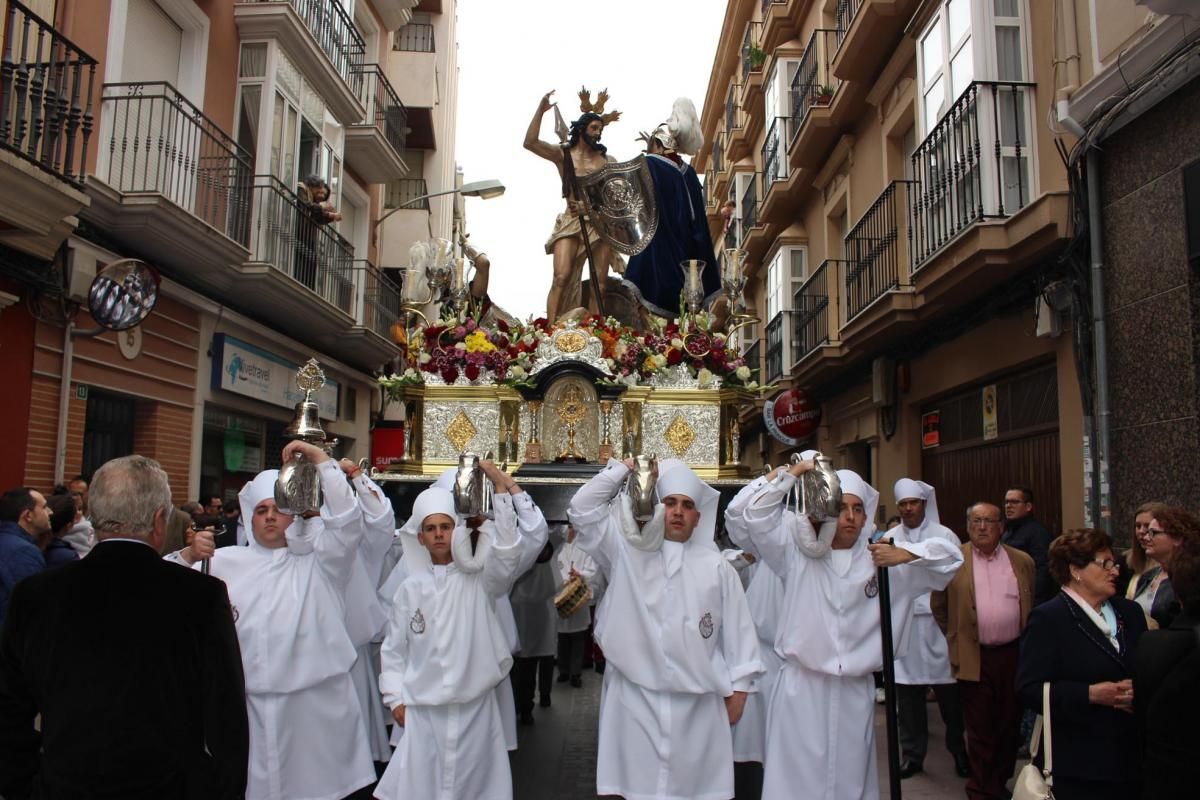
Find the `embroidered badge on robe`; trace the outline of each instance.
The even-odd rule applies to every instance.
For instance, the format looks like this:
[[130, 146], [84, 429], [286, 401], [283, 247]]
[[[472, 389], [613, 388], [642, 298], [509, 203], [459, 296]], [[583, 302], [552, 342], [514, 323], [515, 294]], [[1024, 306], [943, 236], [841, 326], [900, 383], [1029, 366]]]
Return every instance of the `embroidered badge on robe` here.
[[710, 612], [706, 612], [699, 621], [699, 629], [701, 636], [705, 639], [710, 638], [714, 632], [714, 626], [711, 613]]
[[419, 608], [418, 608], [410, 620], [410, 629], [414, 633], [419, 635], [424, 633], [426, 629], [426, 624], [422, 613]]
[[864, 587], [865, 596], [869, 598], [874, 598], [878, 595], [879, 591], [877, 576], [872, 576], [867, 582]]

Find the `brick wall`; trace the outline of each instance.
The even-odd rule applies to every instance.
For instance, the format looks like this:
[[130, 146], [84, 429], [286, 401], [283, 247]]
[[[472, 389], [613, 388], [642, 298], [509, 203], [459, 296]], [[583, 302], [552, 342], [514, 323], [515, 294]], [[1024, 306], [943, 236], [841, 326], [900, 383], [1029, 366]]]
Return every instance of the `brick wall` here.
[[[29, 427], [25, 464], [25, 483], [39, 490], [48, 491], [53, 488], [58, 419], [60, 380], [36, 374], [32, 379]], [[68, 480], [78, 474], [82, 465], [83, 434], [86, 418], [86, 400], [76, 399], [75, 390], [76, 384], [72, 384], [68, 410], [68, 421], [64, 478]]]
[[139, 400], [137, 404], [134, 435], [134, 452], [157, 460], [166, 472], [170, 482], [174, 504], [179, 505], [193, 498], [187, 496], [190, 474], [192, 410], [146, 400]]

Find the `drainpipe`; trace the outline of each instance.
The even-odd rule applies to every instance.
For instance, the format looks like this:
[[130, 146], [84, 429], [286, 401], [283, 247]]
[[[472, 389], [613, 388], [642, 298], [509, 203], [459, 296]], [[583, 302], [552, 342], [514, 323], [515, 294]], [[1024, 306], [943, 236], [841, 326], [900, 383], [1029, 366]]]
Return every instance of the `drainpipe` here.
[[1111, 460], [1109, 385], [1105, 304], [1104, 297], [1104, 266], [1100, 200], [1098, 150], [1092, 146], [1086, 154], [1086, 180], [1087, 184], [1093, 339], [1096, 387], [1095, 406], [1097, 441], [1093, 440], [1093, 484], [1095, 497], [1093, 507], [1099, 507], [1100, 517], [1093, 519], [1096, 525], [1112, 536], [1111, 491], [1107, 504], [1102, 495], [1102, 488], [1107, 482]]
[[73, 337], [75, 330], [73, 320], [68, 320], [64, 328], [61, 369], [60, 370], [60, 389], [54, 473], [54, 485], [64, 483], [66, 446], [70, 392], [73, 357]]

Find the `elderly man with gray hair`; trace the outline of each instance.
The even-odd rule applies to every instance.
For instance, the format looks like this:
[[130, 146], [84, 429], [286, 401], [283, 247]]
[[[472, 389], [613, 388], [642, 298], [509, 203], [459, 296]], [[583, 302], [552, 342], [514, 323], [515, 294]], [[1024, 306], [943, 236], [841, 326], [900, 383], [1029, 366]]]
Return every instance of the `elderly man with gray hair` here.
[[88, 558], [27, 579], [15, 589], [0, 644], [0, 796], [13, 800], [28, 798], [120, 797], [135, 800], [170, 798], [243, 798], [247, 781], [248, 731], [241, 658], [229, 599], [223, 582], [162, 560], [159, 555], [172, 502], [167, 476], [154, 460], [135, 455], [109, 461], [95, 475], [88, 502], [98, 542]]

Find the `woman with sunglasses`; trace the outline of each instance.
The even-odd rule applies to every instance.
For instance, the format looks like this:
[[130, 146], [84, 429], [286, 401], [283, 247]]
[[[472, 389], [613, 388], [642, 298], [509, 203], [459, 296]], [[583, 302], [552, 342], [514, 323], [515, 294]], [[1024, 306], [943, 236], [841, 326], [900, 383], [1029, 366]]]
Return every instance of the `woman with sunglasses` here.
[[1033, 609], [1021, 641], [1017, 677], [1018, 696], [1023, 706], [1042, 711], [1043, 684], [1049, 682], [1053, 745], [1053, 789], [1056, 800], [1127, 800], [1139, 791], [1139, 764], [1136, 727], [1133, 715], [1133, 665], [1138, 642], [1147, 627], [1144, 611], [1136, 603], [1115, 595], [1119, 564], [1114, 557], [1111, 538], [1100, 530], [1071, 530], [1054, 540], [1049, 549], [1049, 572], [1062, 588], [1057, 597]]
[[[1133, 582], [1132, 599], [1141, 606], [1152, 623], [1151, 628], [1167, 628], [1180, 612], [1180, 605], [1168, 574], [1168, 563], [1183, 542], [1184, 537], [1191, 532], [1192, 525], [1187, 521], [1193, 518], [1186, 512], [1164, 506], [1153, 510], [1144, 528], [1136, 529], [1137, 543], [1145, 553], [1147, 569]], [[1140, 513], [1135, 519], [1142, 519]]]

